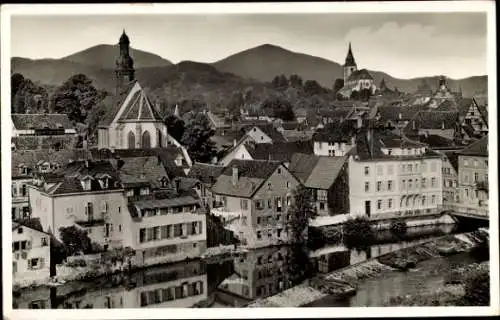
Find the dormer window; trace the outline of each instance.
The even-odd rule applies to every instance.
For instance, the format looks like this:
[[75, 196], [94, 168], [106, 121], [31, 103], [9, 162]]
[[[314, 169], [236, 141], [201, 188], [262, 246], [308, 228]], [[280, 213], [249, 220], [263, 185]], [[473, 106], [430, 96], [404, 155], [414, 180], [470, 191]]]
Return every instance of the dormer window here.
[[176, 167], [177, 166], [182, 166], [182, 156], [180, 155], [178, 155], [175, 160]]
[[168, 179], [166, 177], [162, 177], [160, 180], [161, 186], [163, 188], [167, 187], [168, 185]]
[[146, 188], [141, 188], [140, 191], [140, 195], [149, 195], [150, 193], [150, 191], [148, 187], [144, 187]]
[[85, 176], [87, 177], [82, 178], [81, 185], [82, 183], [82, 188], [86, 191], [90, 191], [91, 189], [91, 182], [92, 178], [89, 176]]

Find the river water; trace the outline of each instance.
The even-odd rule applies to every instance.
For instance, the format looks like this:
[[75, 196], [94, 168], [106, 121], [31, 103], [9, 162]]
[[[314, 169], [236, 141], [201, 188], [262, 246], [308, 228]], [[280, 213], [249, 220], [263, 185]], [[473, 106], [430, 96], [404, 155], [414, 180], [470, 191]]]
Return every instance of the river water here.
[[[237, 257], [208, 264], [199, 260], [195, 260], [142, 270], [131, 274], [122, 274], [85, 282], [81, 281], [67, 283], [58, 287], [41, 287], [24, 291], [14, 296], [13, 308], [106, 308], [233, 307], [241, 307], [259, 298], [264, 298], [288, 289], [308, 277], [318, 273], [325, 273], [447, 234], [459, 231], [453, 225], [409, 228], [405, 237], [396, 239], [389, 233], [380, 233], [373, 245], [363, 250], [349, 249], [342, 244], [330, 245], [303, 253], [297, 253], [296, 249], [285, 246], [265, 248], [249, 251]], [[418, 269], [407, 272], [393, 272], [361, 283], [355, 296], [339, 302], [329, 296], [309, 306], [381, 306], [384, 301], [394, 296], [435, 289], [443, 281], [442, 271], [456, 264], [466, 264], [474, 262], [473, 257], [466, 255], [457, 255], [423, 262], [418, 265]]]

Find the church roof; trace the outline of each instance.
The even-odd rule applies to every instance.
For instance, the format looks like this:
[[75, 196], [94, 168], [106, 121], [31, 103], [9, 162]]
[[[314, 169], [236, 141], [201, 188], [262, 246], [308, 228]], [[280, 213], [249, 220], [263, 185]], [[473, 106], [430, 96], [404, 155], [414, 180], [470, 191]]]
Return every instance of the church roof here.
[[[130, 121], [136, 120], [137, 121], [161, 121], [162, 119], [157, 110], [153, 106], [146, 94], [140, 86], [137, 81], [132, 81], [124, 87], [117, 96], [108, 96], [104, 101], [104, 105], [109, 108], [107, 112], [99, 124], [100, 128], [105, 128], [109, 126], [120, 112], [121, 109], [123, 108], [119, 121], [127, 120]], [[126, 105], [124, 103], [131, 94], [132, 96]], [[136, 84], [140, 87], [137, 90], [133, 91]]]
[[365, 69], [361, 69], [353, 72], [348, 79], [348, 81], [359, 80], [373, 80], [373, 78], [369, 72]]
[[119, 120], [120, 121], [127, 121], [131, 120], [140, 121], [148, 121], [162, 120], [161, 116], [156, 111], [152, 105], [152, 104], [142, 89], [140, 89], [134, 93], [130, 100], [129, 99], [128, 105], [124, 106], [124, 110]]

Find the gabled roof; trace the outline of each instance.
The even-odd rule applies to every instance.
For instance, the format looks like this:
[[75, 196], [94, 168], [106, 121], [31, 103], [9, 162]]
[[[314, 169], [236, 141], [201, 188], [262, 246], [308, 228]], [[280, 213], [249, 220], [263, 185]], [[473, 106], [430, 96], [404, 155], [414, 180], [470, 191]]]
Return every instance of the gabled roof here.
[[380, 121], [384, 122], [389, 121], [408, 121], [412, 119], [419, 111], [421, 107], [405, 106], [407, 107], [391, 106], [378, 106], [378, 112], [380, 116]]
[[75, 127], [71, 122], [66, 114], [13, 114], [11, 115], [14, 126], [16, 130], [45, 129], [43, 128], [56, 129], [74, 129]]
[[351, 122], [341, 122], [343, 123], [338, 122], [330, 123], [322, 129], [318, 130], [313, 136], [312, 140], [320, 142], [350, 142], [351, 137], [356, 134], [356, 129]]
[[483, 120], [487, 125], [488, 123], [488, 111], [485, 105], [480, 105], [475, 98], [472, 99], [472, 100], [474, 104], [477, 108], [478, 109]]
[[297, 152], [301, 152], [309, 154], [313, 154], [314, 151], [312, 141], [295, 141], [293, 142], [279, 142], [275, 143], [255, 144], [251, 143], [245, 145], [246, 150], [248, 151], [254, 160], [272, 160], [284, 162], [289, 162], [293, 154]]
[[457, 153], [460, 155], [477, 156], [479, 156], [488, 157], [489, 153], [488, 152], [488, 136], [486, 136], [473, 143], [467, 147]]
[[213, 184], [222, 172], [224, 170], [223, 166], [201, 163], [194, 163], [189, 172], [188, 177], [197, 179], [206, 184]]
[[19, 168], [21, 165], [29, 168], [34, 169], [38, 162], [43, 160], [52, 163], [57, 163], [62, 167], [66, 165], [70, 160], [74, 161], [86, 159], [89, 155], [87, 151], [83, 149], [65, 149], [57, 151], [44, 149], [38, 150], [16, 150], [11, 152], [11, 177], [19, 177], [23, 176], [19, 172]]
[[165, 208], [182, 206], [199, 204], [199, 199], [189, 196], [184, 196], [180, 197], [162, 199], [142, 200], [134, 202], [133, 205], [140, 209], [146, 209]]
[[319, 115], [323, 117], [327, 117], [333, 119], [342, 120], [342, 121], [346, 119], [349, 115], [351, 115], [354, 110], [353, 106], [343, 106], [339, 107], [335, 107], [334, 109], [320, 109], [319, 111]]
[[98, 161], [75, 161], [66, 165], [66, 166], [63, 170], [63, 174], [67, 177], [74, 177], [80, 179], [86, 176], [98, 178], [104, 176], [104, 174], [108, 175], [114, 179], [118, 179], [118, 174], [113, 166], [110, 161], [104, 160]]
[[[94, 148], [92, 151], [92, 155], [94, 159], [125, 158], [156, 156], [159, 157], [164, 166], [169, 178], [181, 176], [185, 176], [184, 168], [185, 169], [189, 168], [187, 161], [181, 148], [171, 145], [166, 146], [168, 147], [162, 148], [138, 149], [117, 149], [112, 152], [110, 150], [104, 149], [99, 150]], [[177, 165], [175, 161], [178, 157], [182, 158], [182, 162], [180, 166]]]
[[[273, 142], [285, 142], [286, 140], [281, 133], [277, 131], [275, 127], [271, 124], [268, 124], [264, 125], [260, 125], [254, 126], [258, 128], [264, 133], [271, 138]], [[248, 134], [253, 127], [246, 131]]]
[[116, 117], [122, 106], [122, 105], [137, 82], [134, 80], [129, 83], [125, 86], [123, 88], [117, 95], [112, 95], [108, 96], [104, 99], [103, 104], [107, 107], [107, 111], [108, 110], [100, 122], [98, 127], [108, 127]]
[[363, 69], [355, 71], [350, 75], [350, 76], [347, 81], [360, 80], [373, 80], [373, 78], [367, 69]]
[[455, 111], [421, 111], [406, 126], [405, 130], [413, 130], [413, 121], [415, 121], [415, 126], [416, 130], [423, 129], [423, 130], [428, 129], [446, 129], [455, 129], [458, 124], [459, 114]]
[[289, 170], [299, 178], [306, 187], [320, 189], [329, 189], [335, 181], [338, 176], [348, 157], [324, 157], [305, 154], [297, 153], [293, 155], [292, 160], [289, 166]]
[[119, 121], [161, 121], [162, 119], [148, 98], [142, 88], [134, 93], [126, 106], [123, 106], [124, 110], [120, 117]]
[[[251, 160], [238, 160], [234, 159], [223, 171], [212, 188], [212, 192], [217, 194], [248, 198], [252, 197], [254, 193], [258, 191], [263, 183], [275, 172], [278, 167], [281, 167], [287, 170], [285, 166], [283, 166], [281, 162], [275, 161]], [[233, 168], [237, 168], [238, 174], [238, 179], [236, 185], [234, 185], [232, 180]]]
[[43, 226], [41, 225], [40, 218], [30, 218], [28, 219], [20, 220], [12, 222], [12, 232], [20, 227], [26, 227], [46, 234], [49, 234], [44, 231], [43, 230]]
[[356, 145], [350, 153], [356, 158], [362, 161], [368, 160], [385, 159], [405, 159], [410, 158], [433, 157], [438, 157], [440, 155], [428, 148], [427, 147], [425, 153], [421, 155], [411, 155], [401, 156], [387, 155], [382, 152], [382, 149], [387, 148], [415, 148], [426, 147], [425, 144], [403, 137], [387, 131], [383, 132], [373, 131], [371, 134], [371, 138], [369, 141], [367, 132], [363, 131], [356, 137]]
[[128, 185], [140, 182], [147, 182], [152, 188], [160, 188], [161, 184], [160, 179], [168, 176], [166, 171], [159, 157], [155, 156], [146, 156], [142, 157], [138, 157], [124, 158], [117, 161], [117, 168], [121, 182], [126, 189]]
[[420, 135], [419, 137], [419, 141], [426, 144], [427, 145], [431, 148], [450, 148], [454, 146], [455, 142], [452, 140], [439, 135], [434, 135], [430, 134], [428, 135]]

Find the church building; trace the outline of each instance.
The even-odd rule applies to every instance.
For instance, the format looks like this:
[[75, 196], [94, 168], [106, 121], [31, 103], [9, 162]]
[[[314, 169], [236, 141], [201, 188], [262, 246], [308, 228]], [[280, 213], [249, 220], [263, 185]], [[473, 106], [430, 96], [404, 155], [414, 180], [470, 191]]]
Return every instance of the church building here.
[[348, 51], [343, 68], [344, 72], [344, 86], [337, 92], [346, 98], [351, 98], [354, 91], [359, 94], [363, 89], [369, 90], [371, 94], [374, 94], [376, 90], [376, 86], [373, 78], [369, 71], [365, 69], [358, 70], [352, 51], [351, 44], [349, 43]]
[[124, 30], [119, 41], [119, 46], [120, 54], [116, 61], [115, 75], [116, 81], [116, 92], [107, 105], [109, 109], [99, 124], [98, 129], [98, 149], [138, 149], [161, 148], [166, 146], [170, 140], [167, 131], [167, 127], [164, 123], [158, 111], [152, 103], [139, 83], [135, 78], [134, 62], [130, 54], [130, 41]]

